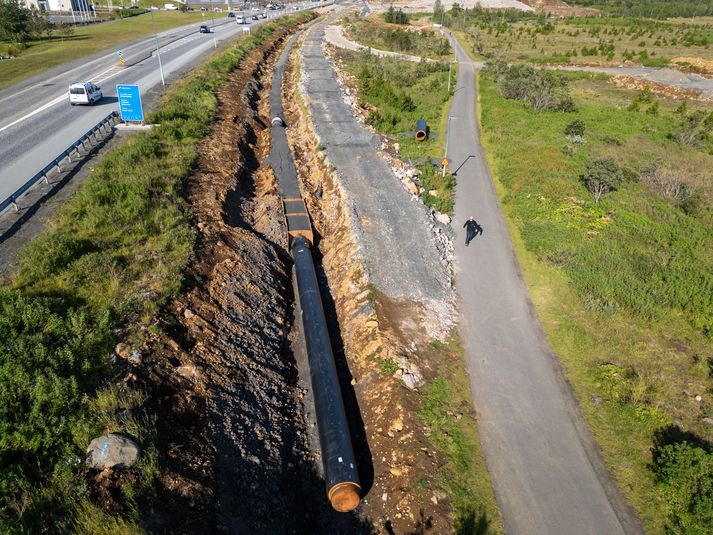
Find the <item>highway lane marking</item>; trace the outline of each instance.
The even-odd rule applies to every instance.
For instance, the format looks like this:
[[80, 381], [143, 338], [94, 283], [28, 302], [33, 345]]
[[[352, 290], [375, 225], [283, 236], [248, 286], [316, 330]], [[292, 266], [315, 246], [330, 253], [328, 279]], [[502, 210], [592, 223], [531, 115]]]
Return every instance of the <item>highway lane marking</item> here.
[[[1, 132], [34, 116], [67, 99], [67, 94], [66, 92], [40, 107], [10, 123], [0, 128], [0, 132]], [[107, 79], [116, 74], [120, 71], [125, 70], [125, 67], [119, 66], [113, 66], [91, 77], [90, 80], [94, 80], [97, 84]]]

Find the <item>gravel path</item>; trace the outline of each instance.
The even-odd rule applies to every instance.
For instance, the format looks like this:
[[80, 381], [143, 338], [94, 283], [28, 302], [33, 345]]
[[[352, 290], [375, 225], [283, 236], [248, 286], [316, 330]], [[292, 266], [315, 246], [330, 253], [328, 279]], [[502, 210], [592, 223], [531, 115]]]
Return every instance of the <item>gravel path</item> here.
[[[460, 65], [451, 113], [449, 155], [458, 174], [454, 224], [460, 227], [469, 216], [474, 216], [484, 231], [466, 248], [461, 228], [456, 244], [456, 288], [461, 300], [461, 329], [479, 422], [480, 437], [507, 534], [607, 534], [642, 533], [638, 522], [607, 474], [595, 443], [578, 411], [577, 403], [546, 340], [531, 302], [512, 247], [509, 234], [480, 144], [476, 113], [475, 69], [469, 60]], [[459, 60], [468, 59], [459, 45], [456, 53]]]
[[429, 229], [429, 212], [426, 207], [411, 198], [385, 160], [379, 156], [380, 138], [357, 121], [351, 107], [345, 100], [335, 72], [325, 54], [323, 42], [326, 22], [316, 26], [309, 32], [301, 49], [302, 83], [311, 107], [317, 133], [349, 196], [360, 239], [366, 254], [366, 266], [370, 279], [377, 289], [392, 299], [411, 299], [446, 311], [452, 295], [448, 271], [443, 264], [433, 235]]

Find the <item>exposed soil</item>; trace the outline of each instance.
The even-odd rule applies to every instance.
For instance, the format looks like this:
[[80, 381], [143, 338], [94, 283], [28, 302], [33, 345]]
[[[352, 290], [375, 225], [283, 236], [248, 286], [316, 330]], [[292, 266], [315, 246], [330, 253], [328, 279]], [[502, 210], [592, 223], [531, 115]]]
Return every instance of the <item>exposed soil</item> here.
[[[418, 392], [409, 390], [400, 382], [402, 375], [416, 369], [421, 377], [430, 380], [435, 374], [427, 355], [427, 344], [430, 339], [422, 325], [424, 311], [420, 305], [406, 301], [394, 303], [375, 292], [366, 277], [361, 249], [352, 222], [354, 215], [349, 198], [324, 153], [319, 150], [319, 141], [300, 101], [295, 74], [296, 51], [288, 63], [283, 94], [289, 139], [304, 194], [316, 232], [315, 240], [324, 272], [321, 278], [333, 300], [327, 307], [332, 323], [335, 358], [342, 374], [342, 388], [348, 413], [353, 422], [352, 434], [365, 493], [360, 510], [364, 517], [370, 519], [378, 533], [446, 533], [453, 530], [450, 505], [436, 483], [436, 475], [442, 461], [427, 439], [427, 431], [416, 415], [421, 402]], [[396, 370], [385, 367], [384, 362], [394, 363]]]
[[592, 8], [574, 7], [561, 0], [519, 0], [523, 3], [533, 8], [536, 13], [560, 17], [585, 16], [597, 16], [602, 15], [600, 11]]
[[708, 60], [698, 57], [686, 57], [675, 57], [671, 59], [671, 63], [675, 65], [676, 68], [684, 72], [691, 72], [699, 74], [706, 77], [713, 77], [713, 60]]
[[686, 89], [670, 85], [661, 84], [640, 79], [630, 76], [618, 75], [611, 78], [616, 85], [627, 89], [642, 90], [648, 87], [653, 93], [664, 97], [682, 100], [690, 99], [691, 100], [710, 100], [701, 96], [701, 91]]

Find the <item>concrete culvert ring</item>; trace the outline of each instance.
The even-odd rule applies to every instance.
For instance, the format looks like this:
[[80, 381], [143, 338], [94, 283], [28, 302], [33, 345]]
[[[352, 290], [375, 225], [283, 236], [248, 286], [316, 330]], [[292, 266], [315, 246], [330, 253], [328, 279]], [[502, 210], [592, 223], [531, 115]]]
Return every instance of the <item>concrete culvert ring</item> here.
[[281, 117], [277, 116], [276, 116], [272, 118], [271, 123], [273, 127], [278, 126], [286, 127], [284, 126], [286, 126], [285, 122]]

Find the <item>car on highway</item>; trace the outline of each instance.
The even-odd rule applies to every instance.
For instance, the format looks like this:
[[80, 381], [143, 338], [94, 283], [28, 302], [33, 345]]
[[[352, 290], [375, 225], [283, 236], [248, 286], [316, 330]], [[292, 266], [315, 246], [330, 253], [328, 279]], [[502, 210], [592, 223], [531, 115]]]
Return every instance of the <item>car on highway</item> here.
[[101, 88], [90, 82], [83, 82], [81, 83], [75, 83], [70, 85], [68, 90], [70, 104], [74, 106], [77, 104], [85, 104], [92, 105], [96, 102], [100, 101], [103, 97], [103, 94]]
[[258, 15], [254, 15], [250, 18], [252, 18], [252, 20], [257, 21], [259, 20], [259, 16]]
[[236, 18], [236, 23], [239, 24], [249, 24], [249, 22], [248, 18], [242, 15], [238, 15]]
[[267, 18], [267, 14], [264, 12], [260, 14], [260, 18], [262, 19], [266, 19]]
[[230, 18], [235, 18], [236, 16], [234, 12], [228, 12], [228, 15], [226, 15]]
[[199, 33], [211, 33], [210, 27], [206, 24], [202, 24], [204, 25], [200, 25], [199, 29]]

